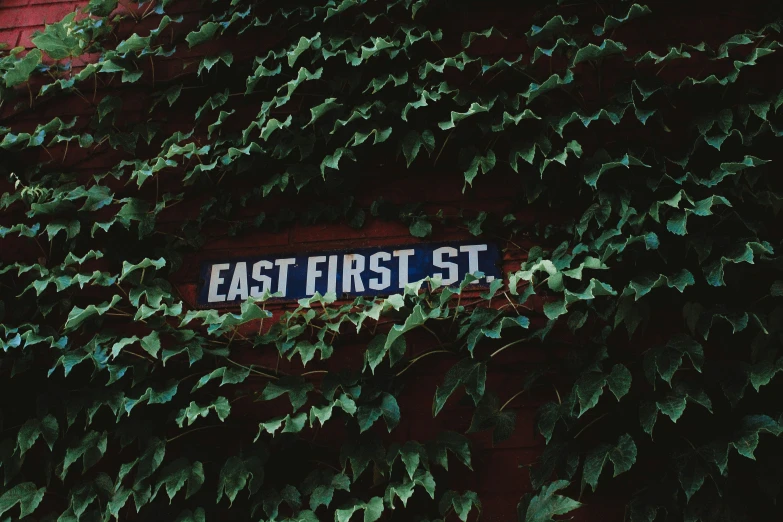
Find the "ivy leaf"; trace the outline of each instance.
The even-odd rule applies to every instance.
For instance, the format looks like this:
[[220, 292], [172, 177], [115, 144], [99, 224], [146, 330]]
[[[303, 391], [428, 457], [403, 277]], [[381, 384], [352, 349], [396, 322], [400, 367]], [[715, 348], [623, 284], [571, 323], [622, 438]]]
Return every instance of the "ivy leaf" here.
[[228, 399], [223, 396], [219, 396], [212, 402], [204, 406], [199, 405], [195, 401], [191, 401], [188, 407], [181, 410], [178, 414], [176, 420], [178, 426], [182, 428], [187, 419], [187, 426], [191, 426], [199, 417], [206, 417], [213, 409], [222, 423], [230, 413], [231, 408]]
[[392, 395], [388, 393], [383, 393], [377, 405], [369, 406], [359, 406], [357, 414], [357, 418], [359, 425], [360, 433], [368, 430], [382, 415], [390, 433], [393, 428], [397, 426], [400, 420], [400, 410], [396, 398]]
[[637, 449], [633, 439], [627, 434], [623, 434], [618, 440], [617, 444], [613, 446], [609, 444], [602, 444], [590, 451], [586, 456], [583, 471], [583, 486], [588, 485], [595, 491], [599, 477], [607, 461], [611, 461], [614, 467], [614, 477], [629, 470], [636, 461]]
[[194, 386], [191, 391], [191, 393], [204, 386], [213, 379], [221, 378], [220, 386], [227, 384], [238, 384], [243, 382], [250, 374], [250, 370], [246, 368], [230, 367], [221, 367], [203, 376]]
[[568, 481], [564, 480], [557, 480], [542, 488], [541, 492], [521, 504], [520, 519], [524, 510], [524, 522], [554, 522], [554, 516], [566, 514], [580, 507], [581, 503], [569, 498], [555, 493], [571, 484]]
[[364, 502], [357, 499], [353, 499], [344, 504], [342, 508], [335, 511], [335, 522], [348, 522], [357, 511], [363, 511], [364, 514], [363, 519], [364, 522], [375, 522], [380, 518], [384, 509], [382, 497], [373, 497], [370, 501]]
[[311, 114], [311, 118], [307, 125], [308, 126], [313, 124], [319, 119], [325, 115], [326, 113], [343, 106], [343, 104], [335, 102], [336, 98], [327, 98], [325, 102], [315, 106], [310, 109]]
[[616, 397], [618, 401], [630, 391], [632, 376], [629, 370], [624, 366], [620, 364], [613, 365], [613, 367], [611, 372], [607, 378], [607, 382], [611, 391]]
[[460, 384], [464, 387], [477, 406], [484, 394], [487, 368], [485, 362], [481, 362], [470, 358], [465, 358], [460, 361], [449, 369], [444, 378], [443, 384], [436, 389], [433, 405], [433, 416], [436, 416], [444, 407], [447, 400]]
[[102, 17], [108, 16], [117, 8], [118, 4], [118, 0], [90, 0], [87, 8], [91, 15]]
[[84, 472], [98, 461], [106, 453], [107, 447], [107, 432], [99, 433], [95, 431], [88, 431], [81, 439], [77, 445], [67, 448], [60, 475], [60, 479], [64, 480], [71, 465], [76, 462], [79, 458], [82, 458]]
[[292, 406], [295, 411], [302, 407], [307, 401], [307, 394], [314, 389], [312, 384], [297, 376], [287, 376], [275, 381], [270, 381], [264, 389], [259, 399], [263, 401], [274, 399], [284, 394], [288, 395]]
[[165, 486], [166, 493], [171, 503], [179, 490], [180, 491], [187, 482], [186, 499], [198, 492], [204, 483], [205, 477], [202, 463], [197, 461], [192, 464], [185, 458], [180, 458], [172, 463], [162, 470], [155, 485], [152, 489], [150, 501], [154, 499], [161, 487]]
[[33, 482], [25, 482], [17, 485], [10, 489], [6, 490], [0, 498], [0, 515], [1, 515], [12, 509], [15, 505], [19, 504], [20, 508], [19, 518], [22, 519], [33, 513], [43, 499], [47, 487], [38, 488]]
[[433, 151], [435, 146], [435, 139], [433, 133], [428, 129], [420, 133], [415, 130], [410, 130], [404, 137], [402, 141], [402, 150], [406, 160], [407, 165], [409, 168], [411, 164], [418, 155], [422, 145], [430, 155]]
[[264, 479], [264, 469], [262, 461], [257, 457], [252, 457], [245, 459], [235, 456], [231, 456], [224, 464], [219, 474], [218, 493], [216, 502], [220, 501], [224, 494], [228, 499], [230, 504], [232, 504], [239, 492], [247, 487], [250, 494], [254, 494], [259, 490]]
[[148, 353], [154, 358], [157, 358], [157, 355], [160, 350], [161, 346], [159, 335], [157, 331], [153, 331], [148, 335], [140, 339], [140, 343], [143, 349]]
[[678, 478], [681, 486], [686, 496], [686, 502], [689, 502], [695, 493], [699, 491], [708, 475], [707, 471], [702, 467], [697, 458], [687, 458], [678, 471]]
[[472, 469], [469, 441], [465, 436], [451, 431], [447, 431], [439, 434], [434, 445], [430, 443], [428, 450], [431, 459], [446, 470], [449, 470], [448, 461], [448, 452], [452, 452], [468, 469]]
[[11, 88], [21, 84], [27, 82], [31, 74], [41, 62], [42, 58], [42, 54], [40, 50], [34, 48], [27, 53], [25, 57], [15, 62], [12, 68], [5, 73], [4, 76], [6, 87]]
[[76, 12], [67, 15], [58, 23], [47, 25], [43, 33], [38, 33], [31, 38], [32, 43], [39, 49], [45, 52], [53, 59], [57, 60], [80, 55], [82, 51], [82, 42], [78, 36], [78, 32], [74, 31], [74, 19]]
[[390, 366], [393, 366], [402, 356], [406, 351], [406, 343], [404, 335], [399, 337], [389, 346], [386, 345], [387, 334], [379, 334], [371, 340], [365, 353], [365, 366], [369, 365], [372, 373], [382, 361], [385, 356], [389, 353]]
[[580, 407], [579, 418], [586, 412], [596, 406], [605, 386], [607, 383], [607, 378], [602, 372], [589, 372], [582, 375], [574, 386]]
[[34, 445], [39, 436], [42, 436], [51, 450], [59, 434], [59, 425], [56, 418], [52, 415], [48, 415], [42, 419], [28, 419], [20, 429], [17, 438], [17, 448], [21, 456]]
[[430, 236], [432, 232], [432, 224], [425, 218], [416, 218], [410, 226], [409, 229], [411, 235], [415, 237], [424, 238]]
[[459, 494], [453, 490], [449, 490], [444, 494], [439, 503], [439, 510], [441, 514], [445, 516], [451, 508], [462, 522], [467, 522], [469, 513], [475, 508], [481, 513], [481, 503], [476, 493], [472, 491], [467, 491], [461, 494]]
[[496, 157], [494, 151], [490, 149], [484, 157], [477, 152], [470, 161], [469, 165], [464, 174], [466, 184], [471, 185], [473, 181], [478, 174], [479, 170], [481, 170], [482, 174], [486, 174], [495, 167], [496, 161]]
[[497, 444], [511, 437], [516, 425], [516, 411], [502, 411], [497, 396], [491, 393], [487, 393], [481, 400], [474, 412], [470, 427], [467, 432], [472, 433], [489, 429], [493, 430], [492, 435], [493, 444]]
[[190, 48], [197, 46], [210, 40], [215, 36], [220, 27], [219, 23], [211, 22], [207, 22], [200, 27], [198, 31], [192, 31], [186, 36], [186, 40]]
[[759, 434], [763, 431], [767, 432], [775, 436], [780, 436], [783, 431], [783, 426], [777, 421], [766, 415], [747, 415], [742, 420], [740, 426], [731, 443], [737, 450], [739, 454], [750, 459], [755, 459], [754, 452], [758, 445], [759, 439]]
[[105, 314], [110, 309], [116, 305], [122, 298], [118, 295], [113, 295], [110, 302], [105, 302], [99, 305], [90, 305], [83, 309], [76, 306], [73, 307], [69, 314], [64, 327], [64, 331], [71, 331], [77, 328], [86, 320], [96, 314], [100, 316]]
[[259, 424], [259, 431], [255, 440], [259, 438], [261, 434], [265, 431], [273, 436], [276, 434], [277, 430], [283, 427], [281, 433], [298, 433], [303, 429], [307, 420], [307, 415], [304, 413], [299, 413], [292, 416], [290, 414], [283, 417], [279, 417]]

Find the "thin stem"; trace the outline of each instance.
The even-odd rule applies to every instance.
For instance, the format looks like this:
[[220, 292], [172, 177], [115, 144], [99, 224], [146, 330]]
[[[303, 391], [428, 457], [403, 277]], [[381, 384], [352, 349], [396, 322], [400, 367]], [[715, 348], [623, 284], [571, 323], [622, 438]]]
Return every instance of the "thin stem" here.
[[438, 160], [441, 155], [453, 132], [453, 128], [447, 136], [440, 150], [433, 163], [433, 167], [437, 164]]
[[300, 374], [300, 376], [304, 376], [316, 374], [324, 374], [328, 373], [328, 370], [314, 370], [306, 372]]
[[128, 293], [123, 289], [119, 283], [115, 283], [115, 284], [128, 298]]
[[443, 344], [441, 340], [437, 334], [432, 330], [426, 326], [425, 325], [421, 325], [422, 328], [428, 332], [433, 335], [438, 342], [438, 344]]
[[199, 431], [215, 428], [222, 427], [226, 426], [222, 424], [217, 425], [205, 426], [189, 430], [171, 438], [167, 439], [167, 443], [175, 440], [186, 435]]
[[501, 347], [491, 354], [490, 357], [494, 357], [506, 349], [517, 344], [524, 342], [527, 339], [523, 338], [512, 342], [505, 345]]
[[239, 367], [247, 370], [257, 375], [261, 376], [278, 381], [279, 377], [271, 374], [264, 373], [247, 366], [241, 364], [236, 362], [229, 358], [226, 358], [227, 361]]
[[454, 326], [460, 305], [462, 294], [461, 290], [458, 296], [458, 298], [456, 306], [454, 309], [454, 315], [452, 319], [452, 323], [451, 326], [453, 329], [453, 325]]
[[594, 419], [582, 428], [574, 437], [574, 439], [578, 438], [584, 431], [597, 422], [608, 415], [608, 413], [604, 413]]
[[404, 373], [412, 366], [418, 361], [429, 355], [440, 353], [451, 353], [451, 350], [445, 350], [441, 349], [439, 350], [433, 350], [424, 353], [414, 358], [409, 362], [407, 366], [398, 372], [394, 377], [398, 377]]
[[499, 411], [503, 411], [512, 401], [521, 395], [526, 391], [528, 390], [524, 389], [522, 390], [521, 390], [515, 394], [509, 399], [500, 407]]

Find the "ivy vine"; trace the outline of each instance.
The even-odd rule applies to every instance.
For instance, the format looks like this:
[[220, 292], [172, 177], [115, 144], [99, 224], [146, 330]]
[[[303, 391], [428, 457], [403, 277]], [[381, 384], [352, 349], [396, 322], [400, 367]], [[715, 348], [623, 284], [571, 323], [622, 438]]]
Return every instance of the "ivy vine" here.
[[[612, 500], [630, 522], [774, 519], [783, 482], [781, 388], [783, 313], [780, 211], [783, 191], [774, 166], [781, 158], [783, 87], [778, 73], [782, 8], [771, 2], [704, 3], [539, 0], [526, 4], [433, 0], [285, 2], [153, 0], [142, 2], [92, 1], [32, 36], [33, 49], [4, 49], [0, 55], [0, 334], [3, 389], [0, 423], [0, 518], [11, 520], [250, 520], [275, 521], [478, 520], [482, 513], [482, 497], [454, 478], [475, 465], [475, 432], [489, 432], [492, 445], [513, 437], [525, 398], [539, 405], [534, 429], [546, 446], [530, 471], [531, 491], [520, 483], [519, 521], [546, 522]], [[281, 308], [274, 295], [245, 301], [238, 310], [196, 309], [178, 292], [189, 259], [215, 238], [289, 229], [294, 224], [344, 223], [358, 229], [374, 219], [400, 223], [416, 238], [428, 238], [451, 229], [499, 242], [514, 266], [503, 279], [477, 291], [471, 275], [455, 287], [430, 278], [407, 285], [401, 294], [351, 300], [321, 294]], [[412, 375], [435, 359], [452, 361], [431, 398], [434, 421], [463, 395], [473, 414], [459, 431], [439, 430], [425, 441], [398, 432]], [[510, 395], [496, 388], [492, 373], [518, 356], [537, 354]], [[401, 201], [367, 187], [387, 177], [420, 186], [421, 202]], [[437, 203], [442, 186], [464, 193], [460, 208]], [[501, 196], [485, 208], [470, 198], [485, 188]]]

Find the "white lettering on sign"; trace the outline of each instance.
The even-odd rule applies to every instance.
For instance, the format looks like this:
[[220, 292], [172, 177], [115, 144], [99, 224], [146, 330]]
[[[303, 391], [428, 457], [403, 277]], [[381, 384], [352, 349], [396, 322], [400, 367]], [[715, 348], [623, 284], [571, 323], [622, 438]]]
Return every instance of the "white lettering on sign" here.
[[261, 274], [261, 269], [270, 270], [273, 268], [273, 264], [269, 261], [263, 260], [254, 264], [252, 270], [252, 279], [261, 283], [262, 287], [254, 286], [250, 288], [250, 295], [254, 297], [260, 297], [266, 292], [270, 291], [271, 285], [271, 276]]
[[205, 266], [203, 271], [205, 282], [200, 291], [199, 302], [205, 304], [243, 301], [249, 297], [258, 298], [273, 291], [282, 297], [296, 298], [307, 297], [319, 293], [365, 294], [401, 291], [410, 281], [417, 281], [429, 276], [440, 278], [443, 285], [453, 285], [464, 279], [467, 274], [485, 273], [480, 282], [489, 283], [500, 275], [497, 266], [499, 255], [497, 248], [490, 249], [488, 244], [444, 244], [437, 245], [418, 244], [400, 248], [365, 248], [347, 252], [259, 259], [246, 259], [229, 262], [212, 263]]
[[392, 256], [386, 252], [378, 252], [370, 256], [370, 270], [381, 275], [381, 279], [375, 278], [370, 279], [368, 285], [370, 289], [379, 291], [387, 288], [390, 286], [391, 276], [391, 270], [380, 265], [380, 262], [387, 262], [391, 260]]
[[363, 255], [357, 254], [352, 254], [344, 256], [342, 287], [344, 293], [357, 292], [364, 292], [364, 286], [361, 277], [365, 264], [365, 259]]
[[316, 268], [318, 263], [326, 262], [326, 256], [314, 256], [309, 258], [308, 258], [306, 286], [306, 293], [309, 295], [314, 295], [316, 291], [316, 279], [324, 273]]
[[247, 264], [246, 262], [240, 262], [236, 264], [226, 300], [230, 301], [238, 299], [247, 299], [248, 295]]
[[277, 292], [281, 293], [284, 298], [287, 294], [288, 266], [296, 264], [296, 258], [285, 258], [281, 259], [277, 259], [275, 262], [275, 265], [279, 266], [279, 272], [278, 279]]
[[[487, 247], [486, 243], [481, 245], [466, 245], [460, 246], [460, 252], [468, 252], [468, 273], [472, 274], [479, 271], [479, 257], [477, 253], [487, 251]], [[493, 276], [488, 276], [486, 281], [490, 282], [495, 279]], [[478, 284], [479, 280], [474, 280], [471, 284]]]
[[220, 275], [221, 272], [230, 268], [230, 264], [226, 263], [212, 265], [212, 268], [210, 278], [208, 300], [210, 302], [222, 302], [226, 300], [226, 296], [218, 293], [219, 286], [223, 283], [224, 279]]
[[449, 285], [458, 281], [458, 265], [452, 262], [443, 260], [443, 256], [454, 257], [458, 257], [458, 249], [451, 247], [442, 247], [437, 249], [433, 253], [433, 265], [438, 268], [443, 268], [448, 269], [448, 277], [444, 277], [441, 272], [435, 273], [434, 272], [433, 277], [441, 277], [443, 285]]
[[409, 267], [408, 260], [409, 257], [414, 255], [414, 249], [407, 249], [405, 250], [397, 250], [393, 251], [393, 255], [400, 258], [399, 261], [399, 288], [403, 288], [408, 282]]

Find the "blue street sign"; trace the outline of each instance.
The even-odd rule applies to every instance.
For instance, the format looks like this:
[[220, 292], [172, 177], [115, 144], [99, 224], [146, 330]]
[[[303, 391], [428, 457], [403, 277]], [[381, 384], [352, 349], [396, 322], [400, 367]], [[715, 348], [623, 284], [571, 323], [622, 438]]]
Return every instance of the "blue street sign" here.
[[249, 297], [261, 297], [265, 292], [280, 293], [286, 299], [299, 299], [333, 291], [337, 296], [386, 295], [401, 292], [405, 284], [429, 277], [440, 276], [444, 285], [455, 285], [462, 281], [466, 274], [480, 272], [485, 275], [474, 284], [487, 284], [500, 276], [500, 253], [497, 245], [485, 243], [452, 242], [448, 243], [425, 243], [335, 251], [272, 255], [202, 262], [198, 304], [202, 306], [222, 305], [242, 302]]

